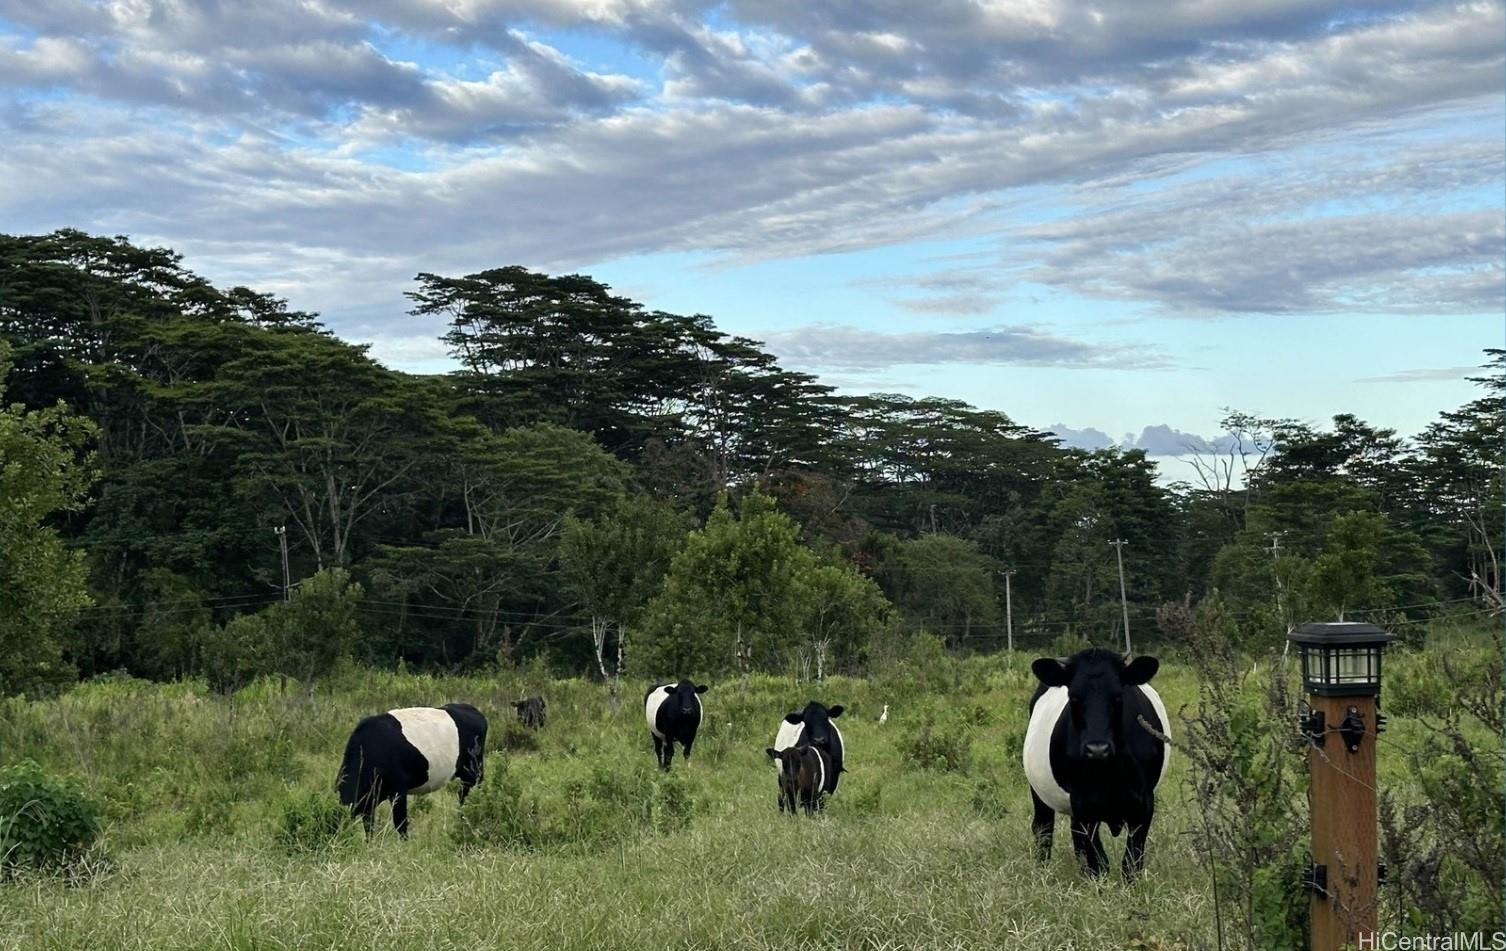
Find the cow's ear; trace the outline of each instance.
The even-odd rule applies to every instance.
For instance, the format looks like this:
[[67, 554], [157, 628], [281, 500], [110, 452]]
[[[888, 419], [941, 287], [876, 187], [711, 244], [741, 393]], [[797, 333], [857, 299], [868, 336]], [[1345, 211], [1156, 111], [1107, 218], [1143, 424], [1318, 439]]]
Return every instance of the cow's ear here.
[[695, 688], [695, 692], [698, 694], [704, 694], [708, 689], [708, 685], [697, 685]]
[[840, 717], [844, 709], [843, 705], [836, 705], [829, 708], [828, 713], [829, 718], [835, 718]]
[[1159, 662], [1156, 658], [1148, 656], [1140, 656], [1127, 665], [1123, 678], [1123, 683], [1136, 686], [1143, 685], [1149, 682], [1157, 672], [1159, 668]]
[[1032, 663], [1032, 670], [1040, 681], [1044, 684], [1051, 687], [1066, 686], [1069, 681], [1067, 667], [1055, 658], [1039, 658]]
[[520, 709], [524, 707], [526, 701], [519, 700], [512, 704], [515, 708]]
[[792, 725], [800, 725], [803, 721], [803, 713], [789, 713], [784, 717], [784, 721]]
[[780, 752], [774, 748], [770, 747], [765, 750], [768, 757], [772, 760], [776, 760], [780, 759]]

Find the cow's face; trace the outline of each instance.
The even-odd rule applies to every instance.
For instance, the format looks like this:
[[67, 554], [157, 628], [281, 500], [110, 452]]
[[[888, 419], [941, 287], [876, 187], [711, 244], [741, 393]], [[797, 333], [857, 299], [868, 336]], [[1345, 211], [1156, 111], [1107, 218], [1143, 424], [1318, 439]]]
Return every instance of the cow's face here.
[[785, 721], [793, 725], [805, 724], [803, 739], [806, 743], [831, 749], [834, 742], [834, 728], [831, 720], [840, 717], [844, 709], [842, 705], [836, 705], [829, 708], [815, 701], [808, 703], [803, 712], [787, 714]]
[[1125, 722], [1124, 707], [1126, 687], [1146, 685], [1158, 670], [1159, 661], [1152, 657], [1139, 657], [1127, 665], [1117, 653], [1101, 649], [1093, 649], [1080, 653], [1064, 663], [1054, 658], [1041, 658], [1032, 663], [1032, 669], [1040, 681], [1048, 687], [1066, 687], [1068, 691], [1067, 752], [1070, 757], [1088, 760], [1108, 760], [1123, 748]]
[[699, 703], [696, 696], [703, 693], [708, 689], [707, 685], [696, 685], [693, 681], [683, 680], [678, 683], [669, 687], [670, 694], [668, 701], [683, 718], [697, 715], [699, 711]]
[[783, 750], [778, 750], [768, 747], [765, 754], [779, 766], [781, 786], [793, 788], [796, 782], [799, 766], [800, 750], [796, 748], [790, 748]]

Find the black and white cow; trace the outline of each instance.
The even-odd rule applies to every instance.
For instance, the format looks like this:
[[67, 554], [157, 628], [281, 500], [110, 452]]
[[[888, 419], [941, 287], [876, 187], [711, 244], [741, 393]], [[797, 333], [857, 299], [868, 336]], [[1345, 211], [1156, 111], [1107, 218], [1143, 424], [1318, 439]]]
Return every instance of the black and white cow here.
[[702, 705], [699, 695], [708, 689], [706, 685], [696, 685], [692, 680], [682, 680], [676, 683], [660, 684], [650, 688], [645, 695], [645, 717], [654, 740], [657, 761], [663, 770], [669, 770], [676, 742], [681, 744], [684, 758], [688, 761], [702, 718]]
[[841, 773], [845, 772], [843, 739], [840, 731], [832, 721], [841, 716], [844, 708], [841, 704], [828, 708], [818, 702], [810, 701], [803, 710], [787, 714], [779, 725], [773, 748], [780, 751], [803, 745], [818, 747], [826, 754], [830, 767], [824, 776], [823, 791], [829, 795], [836, 791]]
[[546, 702], [542, 697], [534, 696], [513, 703], [519, 721], [529, 728], [537, 730], [544, 727], [546, 719]]
[[800, 745], [780, 750], [772, 747], [766, 748], [766, 753], [779, 768], [779, 807], [781, 812], [795, 813], [798, 804], [809, 815], [823, 808], [827, 775], [834, 771], [829, 754], [822, 748], [809, 745]]
[[360, 720], [347, 742], [336, 785], [341, 803], [361, 816], [367, 836], [371, 835], [375, 810], [382, 801], [392, 800], [394, 825], [401, 837], [407, 838], [407, 796], [437, 791], [453, 778], [460, 780], [459, 800], [463, 805], [470, 789], [482, 781], [484, 750], [488, 726], [485, 717], [470, 704], [453, 703], [440, 707], [420, 707], [396, 709]]
[[1159, 733], [1168, 736], [1169, 721], [1162, 699], [1148, 683], [1160, 666], [1155, 657], [1139, 657], [1128, 663], [1115, 651], [1093, 648], [1064, 661], [1041, 657], [1031, 667], [1041, 683], [1031, 702], [1030, 717], [1023, 748], [1023, 762], [1034, 805], [1033, 829], [1040, 859], [1049, 858], [1056, 812], [1069, 816], [1074, 850], [1092, 874], [1101, 874], [1108, 862], [1097, 828], [1105, 823], [1115, 837], [1128, 828], [1122, 871], [1128, 880], [1143, 869], [1145, 840], [1155, 811], [1154, 791], [1166, 773], [1170, 749], [1140, 723], [1141, 717]]

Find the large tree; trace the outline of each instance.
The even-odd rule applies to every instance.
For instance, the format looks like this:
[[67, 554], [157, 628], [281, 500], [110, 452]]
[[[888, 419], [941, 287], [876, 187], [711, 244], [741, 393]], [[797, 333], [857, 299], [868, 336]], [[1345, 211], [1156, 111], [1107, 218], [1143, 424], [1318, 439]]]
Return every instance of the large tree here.
[[[90, 603], [85, 586], [84, 554], [69, 548], [48, 520], [60, 513], [78, 510], [95, 472], [84, 450], [97, 428], [60, 405], [42, 410], [28, 410], [18, 404], [0, 405], [0, 695], [44, 689], [73, 676], [65, 660], [64, 636], [69, 622]], [[0, 340], [0, 384], [9, 373], [9, 347]]]
[[640, 645], [630, 657], [630, 668], [654, 676], [700, 676], [777, 669], [798, 658], [801, 651], [834, 649], [839, 642], [852, 653], [832, 657], [835, 666], [857, 661], [853, 630], [876, 630], [883, 622], [888, 605], [871, 581], [842, 566], [843, 578], [825, 577], [819, 555], [800, 544], [796, 523], [776, 509], [772, 498], [755, 492], [745, 496], [735, 516], [725, 501], [717, 505], [704, 527], [690, 534], [672, 562], [661, 592], [650, 602], [641, 625]]

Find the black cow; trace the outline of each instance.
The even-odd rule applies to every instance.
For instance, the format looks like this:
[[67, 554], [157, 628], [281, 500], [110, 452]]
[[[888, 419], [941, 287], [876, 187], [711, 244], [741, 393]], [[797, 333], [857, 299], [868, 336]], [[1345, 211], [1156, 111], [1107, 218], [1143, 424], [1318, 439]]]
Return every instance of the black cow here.
[[1093, 648], [1064, 661], [1041, 657], [1031, 667], [1041, 683], [1033, 697], [1022, 757], [1034, 804], [1033, 830], [1040, 859], [1049, 858], [1056, 812], [1070, 816], [1074, 851], [1093, 875], [1101, 874], [1108, 862], [1097, 828], [1106, 823], [1114, 836], [1129, 829], [1121, 871], [1129, 880], [1143, 869], [1145, 842], [1154, 813], [1154, 790], [1165, 774], [1169, 758], [1168, 746], [1140, 723], [1141, 717], [1162, 735], [1168, 735], [1168, 717], [1160, 697], [1148, 683], [1160, 666], [1154, 657], [1140, 657], [1127, 664], [1115, 651]]
[[336, 784], [341, 803], [361, 816], [367, 836], [371, 835], [375, 810], [382, 801], [392, 800], [394, 825], [401, 837], [407, 838], [407, 796], [433, 792], [454, 778], [460, 780], [459, 801], [463, 805], [471, 788], [482, 781], [487, 720], [475, 707], [461, 702], [438, 707], [399, 708], [360, 720], [348, 740]]
[[679, 742], [683, 749], [683, 755], [688, 761], [702, 717], [702, 705], [699, 696], [709, 688], [705, 685], [697, 685], [691, 680], [682, 680], [677, 683], [660, 684], [650, 688], [645, 695], [645, 717], [654, 740], [657, 761], [663, 770], [669, 770], [674, 752], [674, 743]]
[[546, 717], [546, 702], [542, 697], [534, 696], [513, 703], [519, 721], [529, 728], [537, 730], [544, 728]]
[[773, 746], [778, 751], [802, 745], [816, 746], [826, 754], [831, 768], [826, 773], [823, 785], [824, 792], [830, 794], [836, 791], [840, 776], [845, 771], [843, 741], [840, 731], [832, 721], [843, 713], [843, 705], [828, 707], [811, 700], [803, 710], [787, 714], [780, 723]]
[[766, 748], [766, 754], [779, 766], [779, 811], [794, 814], [798, 804], [809, 815], [823, 808], [827, 775], [833, 771], [830, 757], [824, 749], [810, 745], [801, 745], [780, 750], [772, 747]]

